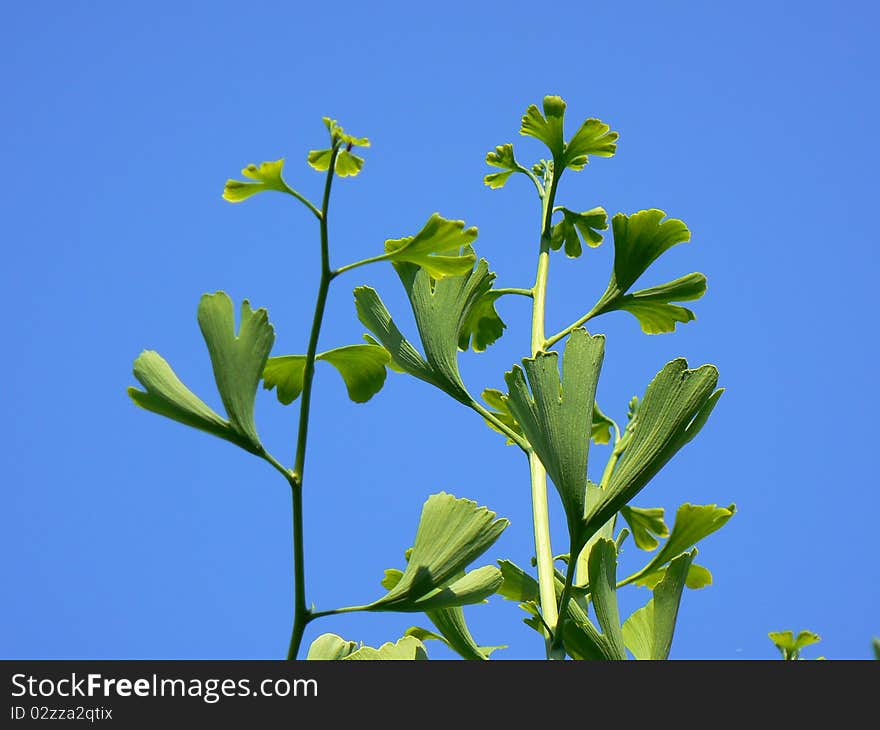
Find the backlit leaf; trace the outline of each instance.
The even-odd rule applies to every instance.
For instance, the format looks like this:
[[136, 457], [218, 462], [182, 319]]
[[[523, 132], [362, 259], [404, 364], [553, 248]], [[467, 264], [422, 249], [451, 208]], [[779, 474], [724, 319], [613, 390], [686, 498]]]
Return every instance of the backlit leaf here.
[[268, 190], [272, 190], [292, 194], [291, 190], [283, 180], [282, 173], [284, 159], [271, 162], [263, 162], [259, 167], [253, 164], [249, 165], [242, 170], [242, 175], [257, 182], [247, 182], [230, 179], [226, 181], [223, 198], [230, 202], [240, 202], [257, 193]]
[[783, 632], [771, 632], [767, 635], [780, 651], [785, 660], [796, 660], [800, 658], [800, 651], [807, 646], [820, 642], [822, 637], [810, 631], [801, 631], [795, 639], [792, 631], [785, 631]]
[[343, 660], [359, 648], [358, 642], [348, 641], [335, 634], [329, 633], [325, 633], [316, 638], [311, 644], [306, 657], [307, 660]]
[[[316, 356], [316, 361], [326, 361], [335, 367], [342, 377], [351, 400], [360, 403], [366, 402], [382, 388], [387, 375], [385, 367], [390, 362], [390, 355], [381, 345], [365, 344], [358, 344], [341, 347], [321, 353]], [[287, 355], [269, 358], [263, 372], [263, 388], [268, 389], [276, 388], [277, 399], [283, 404], [288, 405], [298, 397], [303, 389], [306, 355]]]
[[460, 333], [458, 346], [460, 350], [465, 351], [472, 345], [474, 351], [479, 352], [484, 351], [501, 337], [506, 326], [495, 309], [495, 303], [501, 295], [491, 290], [474, 302], [467, 315]]
[[246, 299], [242, 305], [239, 332], [236, 336], [232, 301], [224, 292], [202, 296], [198, 310], [198, 321], [209, 351], [216, 384], [226, 411], [228, 420], [223, 419], [187, 388], [174, 373], [170, 366], [154, 351], [143, 352], [135, 361], [134, 375], [147, 390], [129, 389], [129, 396], [141, 407], [228, 440], [255, 454], [264, 452], [253, 419], [254, 404], [258, 383], [274, 341], [274, 331], [265, 309], [252, 310]]
[[536, 105], [530, 105], [522, 118], [520, 134], [533, 137], [543, 142], [550, 150], [555, 158], [562, 160], [565, 146], [563, 136], [564, 114], [566, 106], [565, 102], [559, 96], [545, 96], [543, 100], [543, 115]]
[[513, 150], [513, 144], [505, 144], [496, 147], [494, 151], [490, 151], [486, 156], [486, 163], [497, 168], [502, 168], [502, 172], [491, 173], [486, 175], [484, 179], [485, 184], [491, 188], [495, 189], [503, 187], [509, 177], [515, 172], [520, 172], [525, 173], [525, 169], [516, 161]]
[[393, 611], [408, 612], [427, 611], [482, 602], [499, 588], [502, 582], [501, 572], [493, 566], [486, 566], [461, 575], [467, 565], [484, 553], [498, 538], [509, 522], [504, 519], [495, 519], [495, 513], [468, 500], [458, 499], [445, 493], [430, 496], [425, 504], [408, 563], [398, 581], [385, 596], [363, 608], [369, 611]]
[[611, 131], [608, 125], [595, 118], [591, 118], [586, 120], [567, 144], [565, 150], [565, 166], [574, 170], [581, 170], [588, 161], [589, 156], [610, 157], [615, 154], [617, 145], [618, 133]]
[[464, 229], [464, 221], [444, 219], [435, 212], [429, 219], [423, 228], [413, 236], [385, 241], [385, 252], [390, 255], [389, 260], [398, 263], [411, 263], [424, 269], [432, 279], [441, 279], [446, 276], [461, 276], [470, 273], [476, 261], [476, 257], [469, 246], [477, 237], [478, 233], [475, 227]]
[[654, 334], [673, 331], [677, 322], [685, 323], [695, 319], [694, 312], [672, 303], [699, 299], [706, 292], [706, 277], [699, 273], [692, 273], [661, 285], [627, 294], [628, 290], [656, 259], [671, 247], [690, 240], [690, 232], [681, 220], [665, 218], [663, 210], [651, 209], [641, 211], [630, 216], [616, 214], [612, 220], [615, 252], [613, 273], [607, 289], [590, 313], [591, 317], [614, 310], [625, 310], [637, 317], [644, 332]]
[[647, 605], [633, 613], [624, 624], [622, 630], [625, 644], [637, 660], [663, 660], [668, 658], [672, 643], [681, 597], [689, 567], [697, 552], [693, 550], [675, 558], [666, 569], [665, 576], [653, 590], [653, 597]]
[[269, 321], [266, 309], [252, 310], [246, 300], [242, 303], [238, 335], [236, 334], [232, 300], [223, 292], [202, 296], [198, 310], [198, 321], [208, 348], [219, 393], [232, 426], [258, 450], [262, 449], [253, 419], [256, 391], [274, 341], [274, 330]]
[[581, 213], [574, 212], [566, 208], [560, 209], [563, 214], [563, 219], [552, 227], [550, 245], [553, 250], [558, 250], [564, 245], [566, 255], [571, 258], [579, 257], [582, 252], [581, 240], [592, 248], [601, 244], [603, 237], [599, 231], [608, 229], [607, 214], [603, 208], [598, 207]]
[[626, 505], [620, 509], [620, 513], [629, 525], [636, 544], [641, 550], [652, 551], [658, 547], [659, 542], [655, 537], [669, 537], [669, 529], [664, 522], [664, 508], [640, 508]]
[[[715, 504], [705, 505], [694, 505], [686, 503], [678, 508], [672, 530], [660, 550], [644, 568], [629, 578], [626, 582], [634, 582], [639, 585], [651, 585], [650, 576], [662, 570], [664, 565], [680, 554], [694, 546], [701, 540], [724, 526], [735, 512], [735, 505], [731, 504], [727, 507], [719, 507]], [[706, 575], [696, 575], [689, 581], [695, 585], [706, 579]]]
[[617, 549], [613, 540], [600, 538], [593, 546], [589, 556], [588, 569], [590, 592], [590, 600], [595, 610], [598, 622], [605, 638], [617, 658], [622, 660], [626, 659], [626, 651], [622, 634], [616, 592]]
[[363, 646], [342, 659], [356, 661], [361, 660], [427, 660], [428, 656], [423, 643], [414, 636], [404, 636], [395, 643], [389, 642], [382, 645], [377, 649], [367, 646]]

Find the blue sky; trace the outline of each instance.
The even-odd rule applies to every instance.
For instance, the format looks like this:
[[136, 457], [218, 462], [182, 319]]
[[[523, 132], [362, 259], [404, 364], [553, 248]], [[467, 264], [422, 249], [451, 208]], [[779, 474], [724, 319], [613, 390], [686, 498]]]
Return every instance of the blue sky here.
[[[823, 635], [815, 656], [865, 659], [880, 628], [876, 528], [876, 237], [877, 11], [871, 3], [682, 2], [365, 4], [232, 3], [30, 3], [7, 6], [0, 32], [5, 105], [0, 137], [9, 182], [0, 201], [6, 245], [0, 277], [9, 312], [0, 361], [5, 417], [0, 425], [3, 502], [0, 531], [7, 598], [0, 608], [0, 654], [5, 658], [277, 658], [285, 652], [292, 609], [289, 489], [269, 467], [225, 443], [139, 410], [125, 397], [134, 358], [144, 347], [161, 351], [191, 388], [219, 407], [195, 315], [199, 295], [220, 289], [268, 308], [277, 332], [276, 353], [304, 352], [317, 276], [317, 229], [308, 213], [281, 195], [263, 195], [236, 207], [221, 200], [223, 182], [247, 163], [286, 157], [289, 183], [318, 199], [322, 178], [305, 164], [306, 152], [325, 143], [324, 114], [373, 141], [363, 174], [335, 188], [331, 225], [333, 260], [337, 265], [378, 253], [385, 239], [414, 233], [433, 211], [479, 226], [478, 253], [488, 258], [502, 286], [529, 286], [533, 280], [539, 210], [524, 179], [495, 192], [482, 185], [485, 151], [511, 140], [526, 160], [542, 153], [516, 133], [524, 107], [551, 92], [569, 101], [568, 123], [598, 116], [621, 133], [617, 156], [565, 178], [561, 202], [580, 211], [601, 204], [611, 213], [657, 207], [689, 223], [693, 242], [669, 252], [643, 280], [650, 285], [695, 270], [707, 273], [710, 292], [694, 306], [699, 318], [671, 335], [646, 337], [627, 313], [610, 314], [593, 325], [609, 337], [599, 399], [608, 413], [623, 420], [627, 403], [671, 357], [718, 364], [727, 392], [704, 430], [634, 502], [673, 511], [680, 502], [738, 504], [736, 517], [701, 547], [700, 562], [714, 571], [715, 585], [684, 596], [673, 658], [773, 658], [767, 631], [808, 628]], [[421, 382], [392, 373], [384, 390], [366, 406], [350, 403], [332, 368], [318, 369], [305, 498], [309, 600], [322, 609], [376, 599], [384, 568], [400, 566], [426, 496], [442, 489], [487, 504], [513, 523], [489, 555], [528, 564], [531, 540], [527, 470], [522, 457], [463, 408]], [[561, 329], [589, 306], [607, 282], [613, 248], [610, 242], [572, 262], [557, 254], [551, 262], [548, 330]], [[388, 265], [357, 270], [333, 283], [322, 349], [361, 339], [350, 291], [365, 282], [377, 288], [396, 317], [410, 327], [402, 288]], [[501, 302], [508, 332], [488, 353], [462, 355], [462, 370], [472, 390], [503, 386], [503, 372], [528, 352], [528, 312], [525, 300]], [[480, 643], [510, 645], [498, 658], [538, 658], [542, 645], [514, 604], [497, 598], [466, 613]], [[327, 630], [374, 645], [395, 638], [418, 616], [354, 614], [311, 624], [306, 641]], [[261, 390], [256, 407], [260, 434], [280, 459], [292, 463], [297, 413]], [[649, 598], [643, 588], [620, 596], [625, 615]], [[552, 496], [556, 545], [565, 545], [561, 509]], [[638, 559], [631, 542], [623, 563]]]

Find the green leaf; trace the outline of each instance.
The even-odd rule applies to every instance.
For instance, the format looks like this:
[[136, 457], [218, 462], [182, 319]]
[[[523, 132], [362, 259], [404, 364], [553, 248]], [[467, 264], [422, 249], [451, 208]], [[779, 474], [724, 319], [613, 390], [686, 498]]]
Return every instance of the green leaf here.
[[872, 638], [872, 645], [874, 653], [875, 660], [880, 660], [880, 639], [876, 638]]
[[[482, 398], [490, 407], [490, 412], [500, 421], [517, 434], [522, 436], [522, 430], [510, 410], [502, 392], [498, 389], [485, 389], [482, 393]], [[508, 436], [504, 432], [495, 425], [492, 421], [485, 419], [485, 423], [493, 430], [503, 435]], [[506, 444], [511, 445], [516, 444], [511, 438], [507, 437]]]
[[530, 601], [535, 602], [539, 601], [539, 585], [533, 577], [520, 567], [508, 560], [498, 560], [502, 575], [503, 581], [498, 593], [507, 599], [519, 602]]
[[445, 219], [435, 212], [418, 233], [406, 238], [387, 240], [385, 244], [385, 251], [389, 255], [389, 260], [395, 263], [411, 263], [424, 269], [432, 279], [438, 280], [448, 276], [461, 276], [469, 274], [472, 270], [477, 258], [469, 246], [477, 238], [478, 232], [475, 227], [464, 229], [464, 221]]
[[395, 643], [388, 642], [376, 649], [365, 645], [342, 659], [346, 660], [427, 660], [428, 656], [423, 643], [414, 636], [405, 636]]
[[355, 176], [362, 170], [364, 163], [364, 158], [356, 155], [346, 150], [341, 150], [337, 156], [335, 171], [337, 176], [342, 177], [351, 177]]
[[307, 158], [308, 164], [318, 171], [327, 171], [332, 158], [333, 146], [338, 144], [342, 147], [337, 154], [334, 172], [340, 177], [356, 176], [361, 170], [365, 160], [351, 152], [351, 146], [370, 147], [370, 141], [366, 138], [359, 138], [345, 133], [342, 127], [334, 120], [324, 116], [323, 121], [329, 132], [331, 140], [331, 148], [310, 151]]
[[723, 391], [715, 390], [718, 378], [717, 368], [709, 364], [690, 371], [684, 359], [680, 358], [668, 363], [650, 383], [627, 430], [627, 444], [604, 489], [588, 484], [586, 499], [586, 533], [588, 537], [595, 533], [622, 507], [633, 499], [674, 455], [700, 431]]
[[[685, 582], [688, 589], [700, 589], [712, 584], [713, 580], [711, 572], [703, 566], [692, 563], [688, 571]], [[665, 568], [662, 567], [656, 571], [640, 577], [637, 581], [633, 581], [636, 585], [652, 589], [662, 580], [665, 575]]]
[[491, 188], [496, 189], [503, 187], [509, 177], [515, 172], [520, 172], [524, 173], [527, 171], [516, 161], [513, 150], [513, 145], [508, 143], [500, 146], [496, 146], [495, 150], [487, 153], [486, 158], [486, 163], [495, 167], [502, 168], [503, 172], [489, 173], [484, 178], [484, 183]]
[[278, 401], [287, 406], [298, 398], [303, 389], [306, 360], [306, 355], [286, 355], [269, 358], [263, 372], [263, 388], [270, 390], [275, 387]]
[[612, 429], [616, 429], [616, 424], [614, 420], [604, 414], [597, 403], [594, 400], [593, 415], [591, 429], [591, 438], [597, 444], [607, 444], [611, 441]]
[[346, 658], [354, 652], [358, 650], [358, 643], [353, 641], [348, 641], [335, 634], [329, 633], [325, 633], [316, 638], [311, 644], [306, 657], [307, 660], [341, 660]]
[[555, 159], [563, 159], [565, 145], [563, 137], [564, 114], [566, 105], [560, 96], [545, 96], [543, 100], [544, 115], [535, 104], [529, 106], [522, 118], [520, 134], [526, 136], [530, 136], [540, 140], [549, 148]]
[[640, 508], [632, 506], [625, 506], [619, 511], [630, 527], [632, 533], [637, 546], [642, 550], [651, 551], [657, 548], [660, 542], [655, 537], [669, 537], [669, 529], [664, 522], [664, 508]]
[[621, 629], [616, 590], [617, 549], [613, 540], [599, 538], [593, 546], [589, 556], [588, 569], [591, 601], [594, 607], [604, 637], [616, 657], [621, 660], [626, 660], [626, 650]]
[[282, 178], [282, 170], [284, 162], [283, 158], [276, 161], [270, 161], [264, 162], [258, 167], [253, 163], [242, 169], [242, 175], [258, 182], [245, 182], [232, 179], [227, 180], [224, 189], [223, 198], [232, 203], [240, 202], [259, 192], [271, 190], [292, 194], [292, 191]]
[[487, 660], [495, 650], [507, 648], [503, 646], [481, 646], [476, 643], [465, 622], [463, 611], [461, 607], [456, 607], [426, 612], [429, 618], [438, 630], [439, 634], [417, 627], [413, 627], [407, 630], [406, 634], [424, 640], [434, 639], [440, 640], [464, 659], [479, 661]]
[[156, 352], [146, 351], [135, 361], [134, 374], [147, 391], [129, 388], [129, 395], [141, 407], [228, 440], [255, 454], [264, 452], [252, 417], [257, 386], [274, 341], [274, 331], [265, 309], [252, 310], [247, 300], [242, 303], [239, 334], [236, 336], [232, 300], [223, 292], [202, 296], [198, 310], [198, 321], [209, 351], [216, 383], [229, 420], [223, 419], [186, 388], [166, 362]]
[[780, 651], [785, 660], [796, 660], [800, 658], [800, 651], [807, 646], [820, 642], [822, 637], [810, 631], [801, 631], [795, 639], [792, 631], [785, 631], [783, 632], [771, 632], [767, 635]]
[[369, 287], [358, 287], [354, 293], [359, 319], [376, 338], [390, 353], [393, 364], [414, 376], [434, 385], [466, 405], [470, 405], [473, 401], [462, 380], [458, 365], [458, 347], [460, 336], [470, 313], [482, 297], [490, 291], [495, 274], [488, 271], [488, 264], [482, 258], [471, 273], [463, 276], [449, 276], [436, 281], [424, 269], [408, 263], [397, 263], [395, 267], [409, 297], [425, 354], [424, 358], [402, 334], [375, 290]]
[[[737, 510], [734, 504], [724, 507], [719, 507], [715, 504], [705, 505], [694, 505], [686, 503], [678, 508], [673, 528], [662, 548], [643, 569], [627, 579], [627, 582], [634, 582], [638, 585], [651, 585], [650, 576], [662, 570], [663, 566], [677, 556], [694, 546], [701, 540], [724, 526]], [[697, 585], [707, 576], [695, 574], [690, 582]], [[708, 575], [710, 583], [712, 574]]]
[[274, 330], [269, 321], [266, 309], [252, 310], [247, 300], [242, 303], [239, 331], [236, 335], [232, 300], [223, 292], [202, 296], [198, 310], [198, 321], [209, 351], [216, 383], [226, 411], [233, 428], [250, 442], [257, 452], [262, 449], [253, 418], [256, 391], [274, 341]]
[[687, 322], [696, 318], [692, 311], [671, 302], [696, 300], [706, 292], [706, 278], [703, 274], [693, 273], [661, 285], [627, 294], [630, 288], [656, 259], [671, 247], [690, 240], [690, 232], [682, 221], [677, 219], [665, 219], [666, 213], [657, 209], [642, 210], [630, 216], [619, 213], [612, 218], [615, 253], [613, 273], [607, 289], [590, 313], [591, 317], [621, 308], [636, 316], [645, 332], [651, 334], [673, 331], [677, 322]]
[[[344, 380], [350, 399], [358, 403], [365, 403], [383, 387], [387, 375], [385, 367], [390, 362], [390, 354], [381, 345], [365, 344], [358, 344], [341, 347], [316, 355], [316, 361], [326, 361], [335, 367]], [[288, 355], [269, 358], [263, 372], [263, 388], [270, 390], [275, 387], [278, 400], [285, 405], [290, 405], [300, 394], [303, 387], [306, 359], [306, 355]]]
[[591, 247], [596, 247], [601, 244], [603, 237], [598, 231], [608, 229], [607, 214], [602, 207], [597, 207], [581, 213], [577, 213], [565, 208], [559, 208], [563, 214], [563, 219], [552, 227], [550, 245], [553, 250], [559, 250], [564, 243], [566, 255], [570, 258], [575, 258], [580, 256], [582, 252], [581, 240]]
[[495, 310], [495, 303], [502, 295], [492, 291], [489, 291], [474, 302], [467, 315], [460, 333], [458, 346], [460, 350], [465, 351], [472, 345], [474, 351], [479, 352], [484, 351], [501, 337], [506, 325]]
[[446, 493], [432, 495], [425, 503], [408, 564], [397, 582], [384, 597], [364, 607], [364, 610], [409, 612], [426, 611], [482, 602], [500, 587], [502, 580], [501, 572], [493, 566], [485, 566], [458, 577], [465, 567], [491, 547], [509, 523], [504, 519], [495, 519], [495, 513], [468, 500], [458, 499]]
[[368, 344], [341, 347], [318, 354], [317, 359], [328, 362], [336, 368], [344, 380], [350, 399], [358, 403], [365, 403], [383, 387], [387, 374], [385, 367], [390, 361], [390, 355], [384, 347]]
[[689, 567], [697, 552], [693, 550], [675, 558], [667, 568], [664, 577], [653, 590], [653, 597], [647, 605], [633, 613], [624, 624], [622, 630], [625, 644], [637, 660], [663, 660], [668, 658], [672, 643], [681, 597]]
[[588, 161], [589, 156], [610, 157], [616, 153], [616, 144], [619, 134], [610, 130], [608, 125], [595, 118], [591, 118], [586, 120], [566, 145], [564, 163], [566, 167], [575, 170], [581, 170]]
[[246, 441], [232, 428], [231, 424], [216, 413], [183, 384], [165, 360], [156, 351], [145, 351], [135, 360], [133, 371], [136, 378], [146, 390], [142, 391], [134, 387], [128, 387], [128, 394], [137, 405], [147, 410], [230, 441], [249, 450], [251, 445]]
[[567, 342], [563, 358], [561, 380], [558, 367], [558, 352], [539, 352], [536, 357], [522, 360], [524, 371], [518, 365], [504, 375], [510, 392], [506, 399], [511, 412], [546, 469], [561, 496], [570, 534], [572, 554], [579, 554], [590, 535], [585, 533], [584, 517], [585, 513], [584, 492], [587, 481], [587, 464], [596, 386], [604, 353], [604, 335], [591, 336], [584, 329], [575, 329]]
[[606, 312], [615, 309], [628, 311], [638, 319], [642, 330], [647, 334], [656, 334], [673, 332], [677, 322], [686, 323], [696, 318], [693, 312], [687, 308], [672, 304], [671, 302], [696, 300], [703, 296], [707, 288], [706, 277], [699, 273], [693, 273], [659, 286], [642, 290], [620, 297], [614, 305], [607, 307]]

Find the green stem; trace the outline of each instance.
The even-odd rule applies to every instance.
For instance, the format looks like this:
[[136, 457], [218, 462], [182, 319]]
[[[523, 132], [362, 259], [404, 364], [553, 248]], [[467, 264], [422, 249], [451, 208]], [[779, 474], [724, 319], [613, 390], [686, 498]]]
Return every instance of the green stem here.
[[496, 288], [491, 290], [491, 293], [502, 295], [519, 295], [531, 298], [535, 297], [532, 289], [516, 288]]
[[322, 212], [310, 201], [304, 196], [288, 186], [285, 185], [286, 191], [306, 206], [317, 218], [320, 221], [322, 217]]
[[595, 316], [598, 312], [595, 307], [582, 317], [564, 329], [548, 338], [545, 341], [545, 347], [550, 347], [555, 343], [568, 335], [573, 331], [584, 324]]
[[554, 633], [554, 639], [552, 649], [552, 655], [564, 658], [565, 654], [564, 650], [563, 641], [564, 622], [571, 597], [573, 581], [575, 577], [577, 561], [572, 559], [573, 549], [569, 554], [564, 586], [560, 599], [559, 606], [559, 619], [556, 625]]
[[505, 424], [498, 419], [494, 414], [475, 401], [471, 401], [469, 406], [484, 418], [489, 421], [528, 454], [530, 451], [529, 443], [521, 436], [512, 430]]
[[[555, 632], [559, 616], [557, 608], [555, 589], [555, 578], [547, 496], [547, 477], [545, 468], [536, 454], [530, 450], [529, 457], [533, 521], [541, 612], [545, 623]], [[542, 197], [542, 216], [540, 246], [535, 284], [533, 288], [533, 303], [531, 327], [531, 353], [533, 357], [545, 348], [545, 309], [550, 247], [552, 209], [558, 183], [558, 174], [554, 171], [549, 189]], [[554, 640], [551, 632], [546, 638], [547, 658], [554, 658]]]
[[394, 253], [386, 253], [351, 263], [343, 266], [335, 270], [331, 273], [331, 277], [334, 278], [343, 273], [365, 265], [385, 261], [389, 259]]
[[290, 480], [293, 510], [294, 594], [294, 619], [287, 659], [293, 659], [297, 657], [305, 628], [309, 620], [310, 613], [306, 604], [303, 538], [303, 522], [302, 491], [310, 408], [317, 347], [332, 275], [329, 262], [329, 252], [327, 215], [336, 159], [339, 151], [338, 143], [334, 143], [327, 173], [320, 218], [321, 275], [306, 358], [300, 409], [295, 461]]

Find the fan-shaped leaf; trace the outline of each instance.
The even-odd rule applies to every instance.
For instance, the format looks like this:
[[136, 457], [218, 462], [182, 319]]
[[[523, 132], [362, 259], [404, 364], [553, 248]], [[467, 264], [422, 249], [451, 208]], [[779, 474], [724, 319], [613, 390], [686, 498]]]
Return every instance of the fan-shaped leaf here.
[[385, 250], [392, 262], [399, 263], [411, 263], [424, 269], [431, 278], [436, 280], [448, 276], [462, 276], [470, 273], [477, 259], [469, 245], [477, 238], [478, 232], [475, 227], [464, 229], [464, 221], [444, 219], [435, 212], [422, 229], [413, 236], [385, 241]]
[[589, 484], [586, 496], [586, 535], [591, 536], [632, 499], [675, 454], [699, 432], [718, 400], [722, 391], [715, 391], [719, 372], [714, 366], [706, 365], [690, 371], [684, 359], [679, 358], [668, 363], [650, 383], [628, 428], [628, 441], [622, 454], [604, 489]]
[[681, 597], [689, 567], [697, 552], [693, 550], [675, 558], [666, 569], [665, 576], [653, 590], [653, 597], [647, 605], [633, 613], [624, 624], [622, 630], [625, 643], [636, 659], [645, 660], [663, 660], [668, 658], [672, 643]]
[[[664, 566], [674, 558], [694, 546], [701, 540], [724, 526], [736, 511], [734, 503], [725, 508], [714, 504], [706, 505], [694, 505], [686, 503], [679, 507], [672, 530], [661, 549], [644, 568], [625, 580], [650, 587], [655, 580], [652, 576], [662, 571]], [[706, 573], [695, 573], [693, 577], [689, 577], [689, 583], [693, 586], [705, 585], [707, 569], [699, 568]], [[707, 577], [711, 583], [711, 573]]]
[[389, 642], [382, 645], [377, 649], [365, 645], [342, 659], [355, 661], [362, 660], [427, 660], [428, 656], [424, 645], [418, 638], [411, 636], [404, 636], [395, 643]]
[[580, 256], [582, 252], [581, 240], [591, 247], [596, 247], [601, 244], [604, 236], [598, 231], [608, 229], [607, 214], [602, 207], [597, 207], [581, 213], [577, 213], [566, 208], [560, 209], [563, 214], [563, 219], [552, 227], [550, 245], [553, 250], [558, 250], [564, 245], [566, 255], [570, 258], [575, 258]]
[[526, 170], [516, 161], [513, 149], [513, 145], [508, 143], [503, 145], [497, 146], [494, 151], [490, 151], [486, 156], [486, 163], [497, 168], [502, 168], [502, 172], [491, 173], [486, 175], [484, 179], [485, 184], [491, 188], [495, 189], [503, 187], [509, 177], [515, 172], [526, 173]]
[[408, 564], [397, 582], [384, 597], [363, 608], [370, 611], [399, 611], [403, 612], [426, 611], [481, 602], [498, 589], [502, 582], [501, 572], [493, 566], [486, 566], [459, 576], [467, 565], [485, 552], [497, 539], [509, 522], [504, 519], [495, 519], [495, 513], [468, 500], [458, 499], [445, 493], [430, 496], [425, 504]]
[[358, 642], [348, 641], [335, 634], [329, 633], [325, 633], [316, 638], [311, 644], [306, 657], [307, 660], [341, 660], [346, 658], [359, 649]]
[[640, 508], [632, 506], [625, 506], [621, 508], [620, 513], [629, 525], [636, 544], [641, 550], [652, 551], [658, 547], [659, 542], [655, 537], [669, 537], [669, 529], [664, 522], [664, 508]]
[[202, 296], [198, 310], [198, 321], [209, 351], [216, 384], [228, 417], [226, 422], [183, 385], [166, 362], [156, 352], [144, 352], [135, 362], [134, 373], [147, 392], [132, 388], [128, 391], [135, 403], [149, 410], [228, 440], [255, 454], [264, 452], [252, 417], [257, 386], [274, 340], [274, 331], [265, 309], [252, 310], [246, 299], [242, 305], [239, 332], [236, 336], [232, 300], [223, 292]]
[[510, 392], [506, 400], [511, 412], [546, 469], [561, 496], [572, 542], [572, 554], [578, 554], [590, 536], [584, 533], [584, 492], [587, 480], [587, 464], [596, 386], [604, 353], [604, 335], [591, 336], [584, 329], [577, 329], [570, 335], [563, 357], [563, 372], [560, 380], [557, 352], [540, 352], [533, 358], [523, 360], [524, 371], [518, 365], [504, 375]]
[[231, 203], [240, 202], [259, 192], [271, 190], [292, 194], [291, 190], [282, 178], [282, 170], [284, 162], [283, 158], [276, 161], [269, 161], [261, 163], [259, 167], [253, 164], [249, 165], [242, 170], [242, 175], [258, 182], [247, 182], [230, 179], [226, 181], [223, 198]]

